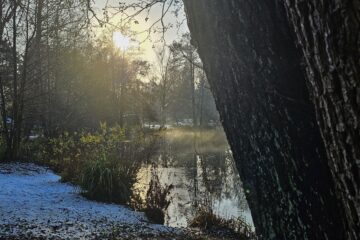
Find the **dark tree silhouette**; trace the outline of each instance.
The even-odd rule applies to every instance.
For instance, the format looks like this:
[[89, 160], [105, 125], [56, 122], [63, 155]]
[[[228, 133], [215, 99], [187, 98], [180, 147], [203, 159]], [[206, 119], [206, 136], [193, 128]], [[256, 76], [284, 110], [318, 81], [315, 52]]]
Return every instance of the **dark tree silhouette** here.
[[289, 18], [294, 27], [297, 37], [297, 41], [301, 47], [306, 64], [306, 69], [311, 99], [315, 106], [318, 121], [326, 148], [328, 159], [335, 181], [338, 194], [345, 205], [345, 213], [348, 221], [344, 222], [350, 234], [360, 236], [359, 214], [360, 210], [360, 178], [359, 173], [360, 145], [359, 123], [360, 117], [360, 9], [360, 1], [312, 1], [304, 3], [297, 1], [286, 1], [286, 7], [289, 14]]
[[205, 68], [227, 136], [246, 190], [256, 229], [263, 239], [359, 239], [359, 119], [359, 1], [302, 1], [290, 0], [286, 1], [204, 0], [183, 0], [193, 41], [197, 47]]

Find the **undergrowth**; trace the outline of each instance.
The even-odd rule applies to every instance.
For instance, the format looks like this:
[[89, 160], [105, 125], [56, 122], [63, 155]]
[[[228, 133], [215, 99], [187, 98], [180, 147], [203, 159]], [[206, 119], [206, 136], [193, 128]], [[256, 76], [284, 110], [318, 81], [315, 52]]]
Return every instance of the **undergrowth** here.
[[255, 234], [250, 225], [246, 223], [244, 219], [240, 218], [230, 219], [225, 219], [217, 215], [213, 212], [212, 208], [208, 207], [200, 207], [196, 213], [194, 218], [189, 221], [189, 227], [194, 228], [198, 228], [204, 231], [211, 232], [221, 231], [223, 232], [225, 231], [232, 235], [236, 236], [238, 240], [239, 239], [248, 240], [253, 240], [257, 239]]
[[136, 181], [136, 176], [142, 162], [149, 159], [152, 155], [156, 146], [155, 141], [152, 136], [145, 137], [141, 130], [137, 129], [125, 129], [118, 126], [108, 127], [104, 122], [97, 131], [93, 132], [86, 131], [70, 133], [65, 132], [56, 137], [50, 138], [40, 138], [27, 144], [26, 149], [32, 159], [36, 159], [41, 163], [49, 166], [61, 175], [63, 181], [73, 183], [81, 187], [83, 195], [94, 200], [124, 204], [129, 204], [132, 197], [132, 189], [133, 185]]
[[171, 199], [168, 198], [170, 193], [173, 188], [173, 185], [171, 185], [161, 186], [158, 175], [157, 175], [153, 173], [151, 179], [150, 183], [149, 188], [146, 195], [146, 206], [144, 210], [144, 211], [149, 220], [155, 223], [160, 224], [164, 224], [165, 218], [165, 213], [171, 202]]

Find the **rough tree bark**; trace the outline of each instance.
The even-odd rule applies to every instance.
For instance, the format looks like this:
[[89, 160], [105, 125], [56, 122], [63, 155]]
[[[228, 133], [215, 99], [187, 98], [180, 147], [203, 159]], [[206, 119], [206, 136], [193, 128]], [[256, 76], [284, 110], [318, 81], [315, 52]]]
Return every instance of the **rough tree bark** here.
[[[324, 145], [317, 121], [315, 109], [310, 97], [316, 98], [313, 92], [309, 93], [306, 83], [306, 75], [304, 70], [301, 51], [296, 47], [296, 37], [287, 17], [287, 12], [295, 19], [298, 12], [285, 11], [293, 8], [291, 1], [285, 6], [283, 1], [267, 0], [248, 1], [244, 0], [184, 0], [190, 30], [192, 34], [193, 42], [197, 47], [213, 92], [218, 109], [242, 179], [257, 232], [264, 239], [358, 239], [353, 220], [349, 218], [349, 205], [343, 200], [344, 196], [338, 194], [338, 179], [333, 177], [327, 158], [328, 144]], [[356, 139], [353, 139], [356, 153]], [[329, 132], [322, 130], [323, 136]], [[358, 194], [358, 189], [350, 189]], [[353, 186], [357, 187], [356, 183], [352, 182]]]
[[297, 39], [302, 49], [307, 68], [308, 84], [311, 98], [315, 106], [318, 122], [326, 148], [330, 166], [336, 183], [337, 193], [345, 204], [347, 221], [347, 227], [350, 235], [360, 236], [360, 153], [360, 20], [360, 1], [356, 0], [334, 1], [336, 0], [320, 1], [315, 0], [309, 1], [287, 0], [286, 5], [290, 22], [293, 24]]

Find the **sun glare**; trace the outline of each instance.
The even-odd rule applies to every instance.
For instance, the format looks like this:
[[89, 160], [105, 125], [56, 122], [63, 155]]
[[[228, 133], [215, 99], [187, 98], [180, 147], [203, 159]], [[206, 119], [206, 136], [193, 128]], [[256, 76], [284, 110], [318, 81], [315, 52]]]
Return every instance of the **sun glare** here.
[[128, 49], [130, 45], [130, 40], [120, 32], [114, 32], [113, 35], [113, 41], [115, 46], [120, 49], [124, 51]]

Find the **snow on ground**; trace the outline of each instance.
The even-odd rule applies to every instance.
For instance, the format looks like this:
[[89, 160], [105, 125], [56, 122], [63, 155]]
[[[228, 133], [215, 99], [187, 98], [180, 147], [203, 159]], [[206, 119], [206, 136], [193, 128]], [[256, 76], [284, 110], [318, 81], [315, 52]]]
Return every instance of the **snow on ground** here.
[[0, 240], [12, 236], [16, 236], [20, 239], [36, 237], [50, 239], [98, 239], [106, 233], [111, 232], [114, 227], [120, 228], [122, 233], [141, 232], [155, 236], [157, 234], [174, 231], [173, 229], [158, 225], [153, 225], [146, 222], [146, 218], [140, 213], [135, 212], [123, 206], [101, 203], [88, 200], [79, 195], [79, 189], [72, 185], [59, 182], [60, 177], [48, 169], [32, 164], [14, 163], [16, 164], [0, 164]]

